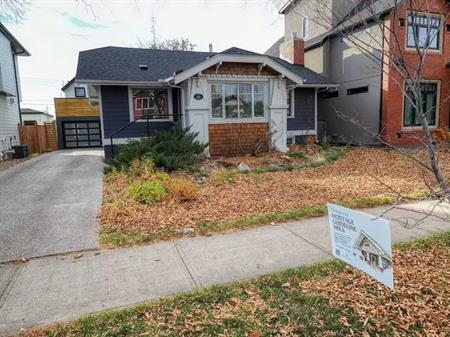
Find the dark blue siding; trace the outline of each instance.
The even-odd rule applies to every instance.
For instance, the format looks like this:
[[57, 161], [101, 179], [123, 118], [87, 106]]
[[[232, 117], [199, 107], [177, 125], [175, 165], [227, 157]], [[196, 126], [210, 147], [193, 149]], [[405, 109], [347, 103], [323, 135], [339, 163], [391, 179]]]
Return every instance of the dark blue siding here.
[[306, 130], [315, 130], [315, 89], [296, 88], [294, 101], [295, 107], [294, 118], [288, 118], [287, 123], [287, 131]]
[[[130, 122], [130, 117], [128, 91], [128, 87], [124, 86], [101, 86], [102, 108], [104, 133], [105, 133], [104, 137], [107, 138], [113, 133]], [[122, 138], [145, 137], [147, 136], [147, 122], [136, 122], [114, 136], [114, 138]], [[155, 122], [149, 122], [149, 130], [150, 136], [154, 135], [156, 131], [168, 130], [173, 126], [173, 122]], [[174, 114], [178, 115], [178, 96], [178, 89], [173, 89], [173, 110]], [[175, 121], [178, 116], [174, 116]]]

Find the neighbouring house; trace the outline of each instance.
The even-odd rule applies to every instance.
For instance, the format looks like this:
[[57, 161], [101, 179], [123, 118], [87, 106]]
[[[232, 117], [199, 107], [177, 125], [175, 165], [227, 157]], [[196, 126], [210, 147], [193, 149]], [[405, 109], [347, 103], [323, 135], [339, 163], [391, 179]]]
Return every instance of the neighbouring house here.
[[373, 269], [382, 272], [387, 269], [392, 267], [392, 257], [384, 251], [384, 249], [372, 238], [368, 234], [363, 231], [361, 231], [358, 236], [356, 242], [355, 240], [354, 249], [358, 250], [360, 254], [359, 258], [367, 264]]
[[16, 145], [20, 143], [18, 126], [21, 122], [20, 117], [20, 103], [21, 98], [19, 74], [18, 69], [18, 56], [30, 56], [29, 52], [25, 49], [15, 37], [8, 31], [4, 25], [0, 23], [0, 160], [4, 157], [3, 152], [10, 150], [10, 145]]
[[[421, 130], [415, 110], [405, 98], [395, 76], [388, 76], [381, 70], [381, 61], [376, 64], [350, 42], [355, 39], [375, 39], [374, 47], [370, 52], [377, 56], [381, 56], [375, 45], [384, 41], [385, 56], [393, 46], [398, 46], [407, 63], [417, 62], [418, 57], [414, 49], [414, 36], [411, 32], [413, 22], [417, 22], [420, 36], [424, 35], [431, 30], [432, 39], [424, 68], [423, 94], [429, 115], [428, 120], [433, 129], [449, 127], [450, 96], [450, 31], [449, 0], [432, 0], [429, 10], [432, 16], [425, 17], [419, 8], [414, 8], [415, 14], [411, 18], [409, 10], [409, 1], [375, 0], [329, 0], [329, 6], [332, 11], [323, 11], [322, 16], [330, 15], [329, 20], [317, 20], [316, 0], [290, 0], [281, 8], [280, 13], [284, 15], [285, 25], [285, 34], [265, 53], [279, 57], [279, 49], [294, 33], [305, 40], [305, 66], [339, 84], [339, 87], [332, 90], [323, 90], [319, 93], [318, 112], [319, 134], [326, 135], [331, 141], [359, 144], [377, 144], [378, 140], [360, 127], [345, 121], [335, 111], [340, 111], [352, 119], [358, 120], [361, 126], [374, 133], [379, 133], [392, 145], [406, 146], [418, 144]], [[384, 34], [382, 26], [373, 21], [374, 15], [382, 20], [384, 26], [393, 30], [396, 34]], [[346, 37], [342, 33], [342, 27], [346, 27]], [[389, 67], [385, 65], [384, 71], [389, 71]]]
[[44, 125], [45, 123], [49, 123], [53, 121], [54, 119], [53, 115], [47, 112], [43, 111], [39, 111], [34, 109], [28, 108], [21, 108], [20, 111], [22, 123], [24, 125]]
[[[320, 88], [336, 87], [334, 83], [304, 66], [303, 61], [303, 44], [301, 40], [293, 40], [291, 46], [285, 50], [285, 59], [259, 54], [234, 47], [219, 53], [209, 52], [177, 51], [114, 47], [99, 48], [80, 52], [75, 79], [63, 89], [70, 91], [82, 86], [86, 88], [85, 92], [97, 92], [99, 97], [88, 101], [99, 102], [99, 110], [102, 140], [106, 155], [110, 155], [112, 147], [126, 143], [130, 140], [154, 135], [156, 131], [168, 130], [177, 122], [197, 133], [200, 141], [209, 144], [208, 152], [211, 156], [249, 154], [270, 150], [287, 151], [287, 144], [314, 142], [317, 132], [317, 93]], [[72, 117], [79, 120], [66, 120], [61, 132], [66, 145], [80, 145], [80, 135], [91, 135], [91, 120], [77, 115], [75, 110]]]

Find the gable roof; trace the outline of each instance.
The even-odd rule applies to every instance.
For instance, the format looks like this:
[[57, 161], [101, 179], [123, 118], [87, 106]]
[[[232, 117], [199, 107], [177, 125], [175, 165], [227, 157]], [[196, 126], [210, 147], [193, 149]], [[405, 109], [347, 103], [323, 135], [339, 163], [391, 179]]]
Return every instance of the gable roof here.
[[53, 117], [54, 116], [46, 112], [33, 109], [29, 108], [21, 108], [20, 111], [21, 114], [24, 115], [37, 115], [35, 114], [41, 115], [45, 115], [51, 117]]
[[1, 23], [0, 24], [0, 32], [4, 35], [10, 40], [12, 49], [13, 49], [14, 53], [19, 54], [17, 55], [29, 56], [31, 55], [23, 46], [5, 26]]
[[[330, 80], [302, 66], [291, 64], [277, 57], [271, 57], [235, 47], [230, 48], [219, 53], [188, 51], [179, 51], [115, 47], [106, 47], [79, 52], [76, 80], [80, 82], [98, 83], [103, 82], [114, 83], [135, 82], [160, 84], [161, 80], [171, 78], [201, 65], [214, 62], [212, 58], [225, 60], [235, 58], [244, 60], [259, 59], [269, 63], [296, 78], [297, 81], [302, 81], [306, 84], [314, 85], [333, 84]], [[148, 70], [142, 70], [139, 65], [146, 65]]]
[[63, 91], [66, 89], [75, 82], [75, 77], [74, 77], [64, 85], [61, 89]]
[[[356, 26], [360, 26], [363, 22], [369, 22], [378, 16], [382, 16], [391, 11], [394, 7], [398, 7], [402, 4], [403, 0], [355, 0], [355, 4], [353, 7], [332, 29], [313, 38], [305, 41], [305, 50], [310, 49], [322, 43], [327, 38], [351, 29]], [[281, 14], [285, 14], [289, 8], [297, 0], [288, 0], [282, 7], [279, 12]], [[266, 53], [273, 52], [273, 48], [275, 48], [278, 42], [278, 46], [283, 42], [280, 38]]]

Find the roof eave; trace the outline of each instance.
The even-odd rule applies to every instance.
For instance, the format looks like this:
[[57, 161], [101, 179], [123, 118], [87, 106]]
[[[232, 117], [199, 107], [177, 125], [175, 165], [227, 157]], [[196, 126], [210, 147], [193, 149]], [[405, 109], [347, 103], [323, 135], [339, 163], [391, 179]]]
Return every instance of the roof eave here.
[[31, 56], [31, 55], [25, 48], [4, 25], [0, 23], [0, 30], [10, 41], [13, 47], [15, 48], [14, 53], [16, 55], [27, 56]]
[[289, 7], [295, 0], [289, 0], [285, 2], [282, 6], [279, 11], [279, 14], [283, 14], [283, 16]]

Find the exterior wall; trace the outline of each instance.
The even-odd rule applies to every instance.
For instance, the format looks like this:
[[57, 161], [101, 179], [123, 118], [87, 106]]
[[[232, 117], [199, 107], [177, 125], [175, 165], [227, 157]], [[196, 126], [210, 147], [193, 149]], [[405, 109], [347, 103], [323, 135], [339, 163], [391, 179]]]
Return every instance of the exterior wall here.
[[22, 114], [22, 122], [29, 121], [34, 121], [39, 125], [43, 125], [43, 124], [48, 122], [52, 122], [53, 120], [54, 119], [49, 116], [44, 114]]
[[[130, 123], [129, 87], [125, 86], [101, 86], [102, 125], [105, 139], [103, 144], [108, 145], [110, 141], [109, 138], [113, 133], [122, 127]], [[173, 126], [173, 121], [151, 121], [148, 123], [145, 121], [136, 121], [136, 122], [116, 135], [115, 135], [114, 139], [121, 138], [123, 139], [144, 137], [154, 135], [157, 131], [168, 130]], [[173, 104], [174, 119], [176, 120], [178, 115], [178, 99], [172, 100]]]
[[[446, 31], [446, 25], [450, 24], [450, 17], [448, 17], [448, 6], [445, 0], [436, 0], [430, 9], [430, 13], [441, 13], [444, 17], [447, 15], [446, 21], [441, 32], [441, 50], [438, 52], [429, 52], [426, 57], [423, 76], [424, 80], [438, 81], [440, 88], [437, 111], [437, 128], [449, 128], [449, 121], [450, 101], [448, 100], [450, 93], [450, 69], [446, 67], [450, 60], [450, 33]], [[404, 100], [401, 88], [394, 82], [399, 80], [403, 84], [402, 80], [393, 70], [386, 66], [384, 70], [389, 72], [389, 76], [384, 76], [382, 99], [383, 104], [382, 115], [382, 125], [384, 138], [393, 145], [404, 146], [416, 145], [418, 141], [416, 137], [421, 137], [421, 127], [403, 127], [403, 110]], [[394, 21], [392, 13], [386, 20], [386, 24], [391, 27], [397, 36], [408, 64], [416, 64], [418, 59], [417, 54], [413, 51], [406, 49], [406, 27], [400, 27], [398, 19], [403, 17], [407, 22], [407, 7], [404, 5], [398, 9]], [[391, 46], [393, 43], [394, 36], [390, 36]]]
[[79, 83], [75, 81], [69, 86], [63, 90], [64, 96], [66, 98], [76, 98], [75, 93], [75, 87], [81, 87], [85, 88], [86, 97], [89, 98], [98, 98], [98, 86], [83, 84]]
[[98, 116], [100, 115], [98, 106], [93, 106], [90, 102], [88, 98], [54, 98], [55, 108], [55, 113], [56, 117], [63, 117], [92, 116]]
[[20, 122], [19, 103], [18, 101], [14, 71], [14, 62], [17, 66], [17, 60], [12, 51], [10, 41], [0, 32], [0, 90], [3, 94], [0, 93], [0, 152], [3, 148], [2, 141], [3, 137], [8, 139], [12, 136], [19, 144], [19, 138], [18, 125]]
[[[339, 36], [328, 39], [323, 46], [308, 51], [305, 56], [307, 65], [314, 64], [313, 68], [318, 71], [321, 66], [324, 74], [333, 81], [339, 84], [338, 91], [340, 96], [332, 98], [319, 98], [318, 107], [319, 114], [318, 118], [325, 126], [327, 135], [333, 142], [372, 145], [378, 143], [375, 137], [362, 129], [368, 129], [374, 134], [378, 133], [380, 125], [381, 64], [375, 62], [364, 54], [348, 40]], [[369, 44], [376, 46], [382, 42], [382, 32], [378, 26], [371, 26], [369, 35], [361, 31], [355, 33], [355, 38], [365, 41]], [[347, 95], [347, 89], [369, 86], [368, 92], [354, 95]], [[358, 121], [359, 126], [344, 120], [349, 119]], [[346, 118], [341, 117], [337, 112], [342, 113]], [[373, 52], [377, 53], [374, 48]]]
[[350, 6], [354, 5], [355, 0], [328, 0], [319, 2], [315, 0], [298, 0], [293, 3], [285, 14], [285, 38], [289, 39], [294, 32], [298, 37], [303, 37], [302, 20], [305, 16], [309, 18], [309, 26], [308, 37], [304, 40], [306, 41], [327, 32], [331, 27], [331, 23], [335, 23], [350, 11]]
[[287, 118], [287, 131], [307, 131], [315, 131], [315, 89], [297, 88], [296, 87], [294, 97], [294, 118]]
[[226, 124], [212, 124], [208, 125], [210, 144], [210, 154], [213, 156], [231, 156], [247, 154], [254, 154], [258, 148], [258, 153], [268, 151], [269, 139], [269, 123], [228, 123]]

